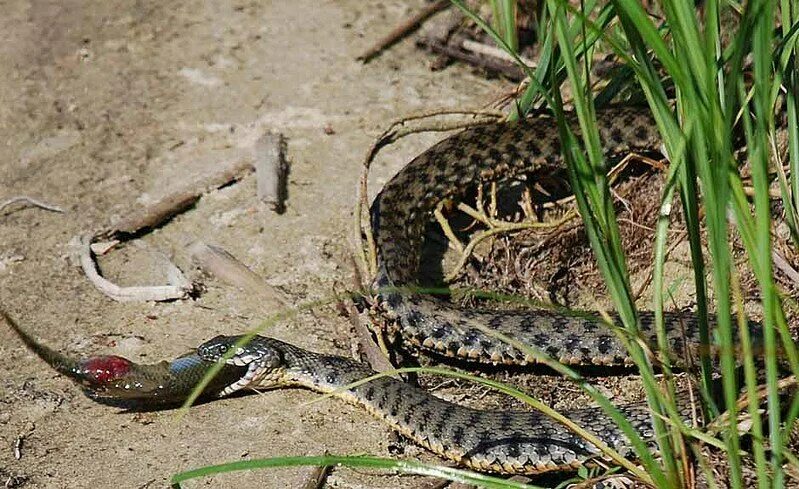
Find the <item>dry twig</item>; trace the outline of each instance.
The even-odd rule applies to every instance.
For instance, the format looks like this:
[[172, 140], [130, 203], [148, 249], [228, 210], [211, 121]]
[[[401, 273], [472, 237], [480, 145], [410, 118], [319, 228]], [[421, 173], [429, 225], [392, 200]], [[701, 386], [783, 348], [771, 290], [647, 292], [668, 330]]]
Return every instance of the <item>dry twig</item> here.
[[[339, 308], [346, 313], [351, 325], [357, 334], [359, 350], [364, 354], [369, 365], [377, 372], [383, 372], [395, 370], [389, 359], [389, 353], [382, 336], [382, 332], [377, 327], [375, 333], [378, 340], [378, 344], [376, 344], [369, 328], [364, 325], [359, 316], [358, 311], [352, 301], [340, 301]], [[350, 255], [349, 260], [353, 270], [353, 290], [361, 290], [363, 287], [362, 280], [354, 257]]]
[[192, 285], [175, 265], [166, 260], [168, 285], [162, 286], [144, 286], [120, 287], [101, 276], [92, 257], [91, 246], [91, 239], [88, 235], [77, 238], [79, 247], [78, 253], [80, 264], [88, 280], [100, 291], [114, 300], [122, 302], [129, 301], [167, 301], [187, 298], [193, 289]]
[[[706, 433], [712, 435], [718, 434], [729, 428], [729, 411], [726, 411], [706, 426]], [[751, 427], [751, 422], [742, 424], [741, 420], [746, 420], [749, 414], [746, 410], [750, 402], [749, 395], [746, 393], [740, 395], [736, 402], [737, 410], [739, 414], [739, 429], [743, 428], [745, 430]], [[780, 379], [777, 383], [777, 389], [781, 391], [797, 385], [797, 379], [793, 375]], [[754, 401], [759, 403], [763, 401], [768, 394], [767, 386], [760, 386], [755, 394], [756, 399]], [[744, 434], [741, 431], [739, 435]]]
[[556, 228], [561, 226], [578, 215], [576, 211], [572, 210], [559, 219], [552, 222], [543, 222], [526, 221], [515, 223], [495, 220], [480, 212], [470, 208], [464, 204], [459, 204], [458, 208], [462, 210], [467, 209], [472, 211], [466, 213], [489, 226], [489, 229], [476, 233], [471, 239], [460, 255], [457, 263], [453, 269], [445, 277], [445, 282], [450, 282], [458, 276], [477, 245], [486, 239], [498, 234], [529, 229], [540, 228]]
[[8, 199], [0, 203], [0, 211], [7, 207], [16, 203], [26, 203], [32, 206], [47, 210], [54, 212], [62, 213], [64, 212], [61, 207], [43, 202], [27, 196], [15, 196]]
[[370, 330], [362, 322], [359, 317], [358, 312], [352, 303], [350, 302], [343, 304], [349, 320], [358, 337], [358, 344], [368, 363], [377, 372], [387, 372], [396, 369], [390, 362], [387, 355], [380, 346], [374, 343]]
[[240, 179], [253, 170], [252, 163], [237, 161], [223, 167], [220, 171], [191, 184], [132, 214], [101, 233], [100, 236], [105, 239], [125, 239], [138, 234], [147, 229], [152, 229], [160, 226], [176, 215], [186, 210], [196, 203], [202, 195], [214, 189], [227, 185]]
[[[505, 51], [496, 47], [471, 40], [466, 39], [462, 41], [461, 46], [466, 50], [479, 54], [496, 58], [506, 62], [515, 64], [515, 60]], [[531, 68], [535, 68], [536, 62], [521, 56], [518, 58], [526, 65]]]
[[457, 60], [462, 61], [486, 70], [490, 72], [499, 73], [513, 81], [520, 81], [525, 78], [524, 72], [518, 65], [502, 60], [473, 53], [433, 39], [420, 39], [418, 43], [436, 53], [444, 55]]
[[264, 281], [262, 277], [255, 273], [225, 250], [219, 247], [201, 242], [196, 242], [189, 247], [189, 252], [192, 258], [199, 267], [227, 283], [251, 293], [277, 307], [288, 307], [290, 303], [282, 293]]
[[288, 164], [286, 160], [286, 140], [282, 134], [267, 132], [255, 143], [253, 157], [257, 183], [257, 197], [275, 212], [282, 213], [285, 209], [285, 202], [287, 195], [287, 188], [286, 179], [288, 172]]
[[775, 267], [781, 271], [794, 283], [799, 283], [799, 272], [777, 251], [773, 249], [772, 254], [773, 263]]
[[449, 0], [435, 0], [423, 8], [413, 16], [405, 20], [384, 37], [362, 54], [355, 59], [367, 63], [388, 47], [399, 41], [421, 25], [427, 19], [438, 12], [444, 10], [452, 4]]

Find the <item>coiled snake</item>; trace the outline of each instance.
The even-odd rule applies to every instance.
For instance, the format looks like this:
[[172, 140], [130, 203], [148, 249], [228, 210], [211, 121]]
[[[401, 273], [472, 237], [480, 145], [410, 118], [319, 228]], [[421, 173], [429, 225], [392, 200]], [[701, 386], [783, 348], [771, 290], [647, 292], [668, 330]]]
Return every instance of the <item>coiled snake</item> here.
[[[473, 127], [445, 139], [415, 158], [387, 183], [373, 203], [371, 214], [378, 255], [378, 273], [374, 283], [395, 332], [412, 348], [474, 362], [497, 364], [526, 364], [534, 360], [486, 332], [486, 327], [538, 348], [564, 363], [614, 365], [631, 363], [626, 350], [614, 335], [589, 315], [572, 316], [549, 311], [510, 311], [464, 310], [444, 300], [398, 291], [415, 285], [424, 228], [437, 204], [445, 199], [458, 200], [469, 186], [477, 182], [503, 180], [534, 172], [562, 169], [561, 149], [554, 121], [547, 116], [532, 119]], [[494, 412], [471, 409], [441, 400], [418, 388], [391, 378], [381, 378], [347, 390], [342, 387], [375, 373], [365, 365], [339, 357], [316, 354], [270, 338], [258, 337], [236, 352], [222, 372], [226, 383], [212, 385], [205, 393], [216, 397], [244, 388], [298, 385], [325, 392], [362, 406], [405, 435], [442, 456], [479, 470], [528, 474], [576, 467], [598, 456], [598, 449], [553, 420], [534, 412]], [[100, 401], [137, 400], [147, 404], [181, 400], [202, 371], [236, 343], [239, 337], [216, 337], [179, 361], [190, 366], [190, 374], [166, 364], [151, 366], [120, 362], [117, 356], [106, 362], [95, 359], [74, 363], [49, 350], [36, 350], [49, 364], [61, 364], [60, 371], [81, 382]], [[659, 138], [654, 121], [646, 110], [634, 108], [612, 108], [600, 111], [597, 118], [604, 151], [608, 156], [658, 149]], [[632, 456], [629, 441], [600, 408], [585, 408], [562, 413], [624, 456]], [[697, 322], [690, 314], [666, 314], [670, 350], [680, 356], [699, 344]], [[645, 403], [619, 407], [644, 439], [652, 436], [650, 412]], [[655, 345], [651, 314], [641, 312], [641, 335], [651, 345]], [[138, 380], [145, 372], [151, 374], [144, 388]], [[682, 406], [684, 417], [689, 418], [688, 406]], [[208, 363], [198, 369], [196, 358]], [[28, 336], [25, 341], [36, 348]]]

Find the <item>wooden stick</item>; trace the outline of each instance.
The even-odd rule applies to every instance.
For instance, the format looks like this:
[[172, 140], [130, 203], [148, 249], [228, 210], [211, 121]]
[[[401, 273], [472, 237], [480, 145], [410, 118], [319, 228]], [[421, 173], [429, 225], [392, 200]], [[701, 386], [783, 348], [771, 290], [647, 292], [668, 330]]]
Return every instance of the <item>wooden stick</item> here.
[[81, 267], [89, 281], [100, 291], [112, 299], [120, 302], [135, 301], [167, 301], [187, 298], [193, 289], [192, 285], [175, 265], [167, 261], [167, 274], [169, 285], [161, 286], [144, 286], [120, 287], [101, 276], [92, 257], [91, 246], [91, 238], [86, 235], [78, 238], [79, 248], [78, 254]]
[[[479, 54], [496, 58], [498, 59], [515, 65], [515, 60], [505, 51], [497, 47], [481, 43], [468, 39], [464, 39], [461, 44], [464, 49]], [[537, 63], [525, 57], [519, 56], [522, 62], [529, 67], [535, 68]]]
[[772, 250], [772, 257], [774, 265], [777, 269], [783, 272], [791, 281], [795, 283], [799, 282], [799, 272], [794, 268], [788, 262], [780, 253], [775, 250]]
[[36, 207], [54, 212], [62, 213], [64, 212], [61, 207], [43, 202], [27, 196], [21, 195], [23, 196], [15, 196], [5, 200], [0, 205], [0, 212], [6, 207], [11, 205], [15, 203], [23, 202], [35, 207]]
[[288, 165], [285, 157], [286, 149], [286, 142], [283, 134], [267, 132], [260, 137], [254, 146], [254, 162], [257, 184], [257, 195], [260, 200], [265, 203], [275, 212], [282, 213], [285, 209], [285, 202], [287, 194], [286, 178], [288, 171]]
[[135, 236], [146, 230], [157, 228], [176, 215], [193, 206], [202, 195], [212, 190], [239, 180], [253, 170], [252, 164], [248, 162], [237, 161], [223, 167], [220, 171], [193, 183], [130, 215], [98, 235], [106, 239], [117, 239], [124, 240]]
[[262, 277], [255, 273], [225, 250], [219, 247], [201, 242], [196, 242], [189, 247], [189, 252], [192, 258], [202, 269], [215, 276], [224, 282], [252, 293], [278, 307], [287, 307], [290, 303], [282, 293], [265, 282]]
[[357, 60], [367, 63], [388, 47], [399, 41], [421, 25], [427, 19], [436, 13], [445, 9], [451, 5], [450, 0], [437, 0], [427, 5], [414, 15], [404, 21], [378, 42], [362, 54], [357, 57]]
[[[390, 361], [386, 351], [376, 344], [368, 327], [364, 325], [352, 300], [342, 300], [339, 304], [340, 309], [347, 314], [349, 320], [358, 337], [358, 343], [370, 366], [377, 372], [385, 372], [393, 370], [395, 368]], [[361, 276], [354, 256], [350, 255], [349, 258], [350, 264], [353, 270], [353, 289], [356, 290], [362, 289], [363, 285]], [[375, 334], [379, 336], [383, 333], [378, 330]]]
[[418, 43], [434, 52], [444, 54], [452, 58], [465, 62], [492, 72], [499, 73], [511, 80], [516, 81], [522, 80], [525, 76], [522, 70], [514, 64], [509, 63], [490, 57], [481, 56], [440, 42], [433, 39], [420, 39]]

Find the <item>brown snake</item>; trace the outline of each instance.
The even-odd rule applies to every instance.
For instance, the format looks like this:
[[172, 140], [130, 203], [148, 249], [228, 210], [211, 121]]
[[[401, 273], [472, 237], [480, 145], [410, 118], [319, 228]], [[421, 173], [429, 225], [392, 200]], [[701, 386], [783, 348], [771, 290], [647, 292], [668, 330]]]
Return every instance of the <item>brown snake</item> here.
[[[392, 329], [412, 348], [473, 362], [522, 365], [535, 361], [487, 332], [487, 328], [542, 350], [563, 363], [613, 365], [632, 363], [622, 343], [592, 314], [567, 315], [549, 311], [465, 310], [443, 300], [400, 289], [414, 289], [424, 228], [436, 206], [444, 199], [460, 200], [468, 187], [477, 182], [502, 180], [541, 170], [557, 170], [563, 167], [555, 121], [547, 116], [527, 120], [474, 127], [443, 140], [414, 159], [386, 184], [374, 202], [370, 213], [377, 246], [378, 273], [374, 283], [382, 305], [393, 322]], [[279, 385], [298, 385], [329, 393], [363, 407], [405, 435], [442, 456], [478, 470], [528, 474], [567, 469], [588, 463], [599, 455], [599, 450], [560, 424], [537, 412], [485, 412], [453, 404], [393, 378], [381, 378], [355, 388], [347, 385], [375, 373], [367, 366], [347, 359], [316, 354], [270, 338], [259, 337], [236, 351], [228, 366], [249, 366], [248, 374], [229, 391], [247, 387], [263, 388]], [[654, 122], [646, 110], [616, 107], [599, 113], [597, 119], [605, 153], [610, 156], [657, 149], [660, 141]], [[626, 458], [632, 455], [631, 445], [623, 433], [601, 409], [588, 407], [562, 413]], [[697, 320], [691, 314], [667, 313], [668, 345], [677, 356], [699, 345]], [[641, 437], [652, 440], [651, 412], [645, 402], [618, 407]], [[239, 337], [217, 337], [198, 348], [198, 356], [217, 362]], [[654, 346], [653, 315], [642, 311], [640, 328], [644, 341]], [[681, 417], [690, 419], [689, 404], [680, 401]], [[757, 335], [757, 326], [752, 324], [753, 334]]]
[[[474, 183], [509, 179], [533, 172], [563, 169], [561, 150], [554, 121], [549, 116], [470, 128], [445, 139], [415, 158], [384, 186], [371, 208], [372, 226], [376, 238], [378, 271], [374, 284], [379, 291], [379, 300], [392, 322], [391, 328], [406, 344], [420, 350], [474, 362], [522, 365], [536, 361], [486, 332], [492, 330], [539, 349], [563, 363], [578, 365], [615, 365], [632, 363], [622, 343], [591, 314], [570, 315], [549, 311], [464, 310], [444, 300], [405, 291], [416, 284], [424, 228], [439, 201], [461, 199], [467, 188]], [[491, 412], [467, 408], [440, 399], [420, 389], [391, 378], [381, 378], [353, 388], [349, 384], [375, 373], [367, 366], [341, 357], [319, 355], [270, 338], [256, 337], [248, 344], [238, 348], [221, 373], [228, 379], [225, 386], [215, 385], [207, 394], [224, 395], [242, 388], [264, 388], [279, 385], [298, 385], [325, 392], [366, 408], [398, 431], [444, 457], [479, 470], [529, 474], [578, 467], [601, 456], [599, 449], [550, 418], [536, 412]], [[75, 362], [37, 344], [6, 317], [30, 347], [61, 372], [81, 382], [98, 400], [137, 400], [149, 405], [179, 401], [186, 397], [197, 377], [235, 345], [239, 337], [218, 337], [200, 346], [196, 352], [167, 364], [139, 365], [117, 357], [102, 357]], [[656, 150], [660, 139], [649, 112], [634, 108], [613, 108], [598, 112], [597, 122], [606, 156]], [[562, 413], [623, 456], [634, 456], [630, 443], [618, 427], [601, 409], [588, 407]], [[692, 352], [699, 344], [697, 320], [690, 314], [670, 313], [666, 315], [669, 349], [677, 356]], [[618, 407], [644, 439], [652, 438], [651, 413], [645, 402]], [[653, 314], [641, 312], [640, 321], [642, 340], [654, 346]], [[680, 403], [681, 415], [688, 420], [690, 412], [686, 403]], [[752, 335], [759, 336], [758, 325], [751, 323]]]
[[[538, 349], [564, 364], [583, 365], [628, 365], [632, 362], [620, 341], [591, 314], [565, 314], [549, 311], [529, 311], [464, 310], [445, 301], [426, 296], [390, 291], [394, 288], [413, 288], [417, 274], [423, 230], [437, 204], [446, 199], [459, 200], [470, 185], [479, 182], [503, 180], [534, 172], [563, 170], [563, 164], [556, 124], [552, 117], [543, 116], [525, 120], [481, 126], [465, 130], [436, 144], [413, 160], [385, 185], [372, 206], [372, 223], [377, 248], [378, 270], [375, 287], [384, 291], [380, 300], [395, 324], [394, 329], [406, 343], [421, 350], [477, 362], [496, 364], [526, 364], [535, 360], [485, 332], [486, 328]], [[649, 111], [639, 108], [619, 107], [598, 111], [597, 122], [605, 156], [622, 156], [630, 153], [657, 150], [661, 140]], [[685, 356], [685, 347], [699, 344], [699, 329], [695, 315], [683, 313], [665, 313], [669, 350], [678, 357]], [[642, 339], [649, 345], [656, 345], [653, 314], [642, 311], [639, 315]], [[578, 126], [572, 122], [572, 129], [579, 134]]]

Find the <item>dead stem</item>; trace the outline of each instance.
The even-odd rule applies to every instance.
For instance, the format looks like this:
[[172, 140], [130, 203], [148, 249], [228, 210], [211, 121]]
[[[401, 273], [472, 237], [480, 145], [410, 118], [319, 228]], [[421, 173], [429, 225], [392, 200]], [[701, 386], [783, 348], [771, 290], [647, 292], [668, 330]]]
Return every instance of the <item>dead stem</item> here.
[[[501, 112], [489, 110], [480, 110], [439, 109], [406, 116], [391, 123], [389, 127], [377, 137], [367, 152], [363, 164], [353, 218], [353, 228], [354, 252], [358, 259], [361, 275], [365, 277], [375, 277], [377, 270], [377, 251], [371, 226], [364, 224], [364, 211], [369, 208], [368, 195], [368, 176], [372, 163], [381, 149], [408, 135], [425, 132], [441, 132], [467, 128], [494, 122], [505, 116]], [[413, 127], [406, 127], [405, 123], [444, 115], [471, 115], [474, 119], [463, 121], [454, 121], [434, 122]]]
[[478, 218], [479, 213], [476, 210], [475, 218], [488, 225], [489, 229], [476, 233], [471, 239], [460, 255], [458, 262], [452, 271], [445, 276], [445, 282], [451, 282], [459, 275], [476, 246], [487, 238], [503, 233], [518, 231], [529, 229], [552, 228], [556, 228], [578, 216], [576, 210], [572, 210], [556, 221], [543, 223], [530, 221], [525, 221], [517, 223], [493, 220], [484, 214]]
[[20, 202], [29, 204], [29, 205], [54, 212], [63, 213], [64, 211], [61, 207], [43, 202], [30, 197], [22, 195], [23, 196], [15, 196], [8, 199], [0, 203], [0, 211], [9, 206]]
[[397, 42], [419, 27], [423, 22], [436, 13], [445, 9], [451, 5], [450, 0], [436, 0], [435, 2], [428, 4], [411, 17], [403, 21], [388, 34], [355, 59], [367, 63], [372, 59], [380, 54], [384, 50]]

